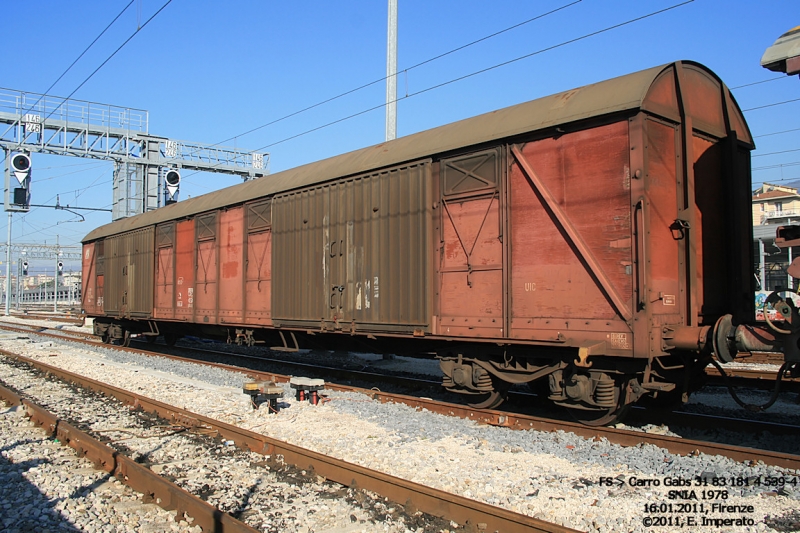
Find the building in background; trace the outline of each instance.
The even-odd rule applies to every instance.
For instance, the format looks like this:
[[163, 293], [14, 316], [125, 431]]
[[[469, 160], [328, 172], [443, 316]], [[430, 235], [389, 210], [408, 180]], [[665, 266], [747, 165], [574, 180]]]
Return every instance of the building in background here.
[[753, 226], [769, 224], [786, 225], [800, 223], [800, 195], [796, 187], [764, 183], [760, 188], [755, 190], [752, 198]]
[[779, 226], [800, 225], [800, 194], [798, 190], [799, 183], [780, 185], [765, 183], [753, 192], [752, 203], [754, 250], [754, 266], [759, 289], [763, 291], [771, 291], [781, 288], [788, 288], [796, 292], [797, 288], [786, 270], [799, 251], [792, 248], [779, 249], [775, 244], [776, 231]]

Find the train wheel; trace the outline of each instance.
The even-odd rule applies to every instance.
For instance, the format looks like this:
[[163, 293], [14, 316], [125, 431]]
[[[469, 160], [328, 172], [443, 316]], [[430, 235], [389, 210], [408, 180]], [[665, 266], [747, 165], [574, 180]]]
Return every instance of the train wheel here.
[[123, 338], [121, 339], [120, 344], [121, 346], [126, 347], [130, 346], [131, 339], [131, 335], [129, 330], [124, 330], [123, 334]]
[[501, 405], [505, 400], [507, 396], [507, 392], [505, 395], [502, 391], [494, 391], [477, 396], [478, 401], [474, 402], [468, 402], [467, 406], [477, 409], [493, 409]]
[[614, 424], [622, 421], [630, 410], [631, 404], [626, 402], [628, 384], [631, 380], [623, 380], [621, 384], [616, 385], [618, 401], [616, 406], [606, 409], [588, 410], [573, 408], [567, 408], [570, 414], [574, 419], [582, 424], [589, 426], [602, 426]]
[[157, 339], [157, 336], [153, 335], [146, 335], [145, 337], [146, 339], [148, 344], [155, 344]]
[[102, 335], [101, 334], [101, 339], [102, 343], [106, 344], [110, 344], [111, 342], [110, 334], [106, 333]]

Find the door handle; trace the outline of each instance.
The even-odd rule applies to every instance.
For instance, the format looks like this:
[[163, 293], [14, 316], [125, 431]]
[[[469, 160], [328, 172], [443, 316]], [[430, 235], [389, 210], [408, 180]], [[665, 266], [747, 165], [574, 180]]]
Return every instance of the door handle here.
[[342, 295], [344, 290], [344, 286], [332, 286], [329, 301], [329, 305], [330, 309], [335, 309], [336, 307], [333, 302], [334, 298], [337, 294], [337, 291], [339, 297], [338, 308], [342, 308]]

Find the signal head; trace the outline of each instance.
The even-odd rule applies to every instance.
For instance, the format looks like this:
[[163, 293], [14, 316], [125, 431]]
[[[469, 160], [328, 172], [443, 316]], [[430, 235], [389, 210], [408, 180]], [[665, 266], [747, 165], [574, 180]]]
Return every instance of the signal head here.
[[181, 177], [178, 169], [168, 169], [164, 176], [165, 194], [165, 200], [164, 205], [168, 205], [177, 202], [178, 193]]
[[176, 169], [170, 169], [165, 176], [165, 182], [168, 187], [177, 187], [179, 184], [181, 179], [180, 172]]
[[12, 156], [11, 163], [11, 169], [21, 185], [30, 174], [31, 166], [31, 160], [29, 155], [25, 153], [17, 153]]

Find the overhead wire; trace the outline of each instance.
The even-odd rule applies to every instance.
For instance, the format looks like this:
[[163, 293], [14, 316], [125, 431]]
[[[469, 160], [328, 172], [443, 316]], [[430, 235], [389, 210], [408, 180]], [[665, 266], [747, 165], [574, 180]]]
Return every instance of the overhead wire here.
[[788, 100], [759, 106], [741, 110], [745, 112], [762, 109], [776, 106], [783, 105], [789, 103], [800, 101], [800, 98], [797, 98]]
[[[694, 2], [694, 0], [686, 0], [672, 6], [601, 29], [536, 51], [513, 59], [496, 64], [491, 66], [412, 93], [409, 93], [402, 97], [394, 99], [391, 103], [407, 99], [448, 85], [534, 56], [604, 33], [663, 13]], [[383, 103], [327, 123], [255, 149], [254, 151], [257, 152], [265, 149], [314, 132], [351, 119], [381, 108], [385, 107], [387, 103]], [[381, 79], [364, 86], [367, 86], [385, 80], [387, 77]], [[563, 6], [558, 9], [563, 9], [575, 4], [573, 3]], [[200, 172], [199, 170], [185, 176], [188, 177]], [[310, 106], [309, 109], [315, 107], [322, 104], [315, 104], [315, 106]], [[333, 97], [327, 101], [335, 100], [338, 97]], [[462, 49], [470, 45], [464, 45], [458, 49]], [[448, 53], [436, 57], [442, 57]], [[221, 142], [226, 142], [231, 139], [228, 139]], [[488, 36], [480, 40], [485, 40]], [[281, 119], [276, 119], [273, 123]], [[519, 24], [514, 26], [518, 28]]]
[[[110, 61], [123, 48], [142, 30], [170, 4], [173, 0], [168, 0], [142, 24], [137, 24], [136, 30], [120, 45], [95, 69], [63, 100], [68, 100]], [[132, 0], [111, 22], [78, 58], [73, 63], [45, 93], [45, 95], [40, 96], [40, 100], [44, 97], [49, 90], [59, 81], [86, 52], [116, 21], [130, 6], [134, 2]], [[45, 121], [62, 106], [63, 102], [54, 108], [44, 119]], [[98, 185], [91, 185], [88, 187], [84, 188], [82, 194], [88, 189]]]
[[756, 135], [752, 138], [758, 138], [777, 135], [793, 132], [798, 131], [800, 131], [800, 128], [795, 128], [793, 129], [768, 133], [764, 134]]
[[384, 81], [391, 77], [398, 76], [400, 72], [407, 72], [477, 44], [485, 41], [522, 26], [556, 13], [581, 2], [583, 0], [575, 0], [569, 3], [503, 29], [447, 51], [431, 58], [422, 61], [404, 69], [395, 74], [384, 76], [304, 108], [293, 112], [241, 133], [228, 138], [212, 145], [212, 147], [244, 136], [305, 112], [316, 108]]
[[[173, 1], [171, 0], [167, 0], [157, 11], [140, 26], [113, 52], [90, 74], [63, 100], [67, 100], [70, 98], [81, 88], [104, 66], [124, 47], [142, 30], [157, 16]], [[45, 121], [48, 118], [61, 106], [59, 105], [45, 117]]]
[[[385, 81], [391, 77], [398, 76], [400, 72], [407, 73], [412, 70], [500, 35], [573, 6], [581, 2], [583, 0], [575, 0], [556, 8], [472, 41], [432, 57], [419, 62], [396, 73], [379, 78], [316, 103], [283, 116], [213, 144], [209, 147], [218, 146], [222, 144], [242, 137], [324, 105], [374, 85]], [[202, 171], [195, 171], [183, 177], [184, 180]]]
[[[137, 24], [137, 29], [118, 47], [73, 90], [68, 96], [64, 98], [64, 101], [68, 100], [81, 88], [104, 66], [142, 30], [170, 4], [173, 0], [167, 0], [159, 9], [142, 24]], [[73, 63], [39, 99], [34, 106], [43, 98], [46, 94], [72, 67], [114, 23], [130, 6], [134, 2], [132, 0], [112, 21], [78, 58]], [[43, 120], [44, 122], [63, 105], [63, 101], [60, 105], [55, 107]]]
[[752, 158], [767, 156], [781, 154], [791, 152], [795, 152], [800, 151], [800, 148], [796, 149], [793, 149], [778, 151], [760, 154], [751, 155], [751, 159]]
[[37, 183], [42, 183], [40, 182], [48, 181], [60, 178], [79, 173], [86, 172], [90, 170], [98, 168], [105, 165], [105, 163], [100, 163], [94, 165], [91, 167], [72, 171], [67, 173], [41, 178], [37, 178]]
[[[672, 6], [601, 29], [527, 54], [494, 65], [426, 88], [395, 99], [391, 103], [403, 100], [458, 82], [537, 55], [622, 27], [669, 11], [683, 6], [693, 2], [695, 0], [687, 0]], [[383, 103], [350, 115], [263, 146], [254, 151], [259, 151], [297, 138], [370, 112], [385, 107], [387, 103]]]
[[768, 79], [749, 83], [729, 88], [732, 90], [734, 90], [752, 86], [784, 79], [789, 79], [784, 75]]
[[755, 167], [750, 170], [754, 171], [758, 171], [779, 168], [796, 166], [800, 165], [800, 161], [796, 161], [790, 162], [780, 164], [770, 165]]
[[106, 32], [125, 12], [133, 4], [135, 0], [131, 0], [101, 32], [80, 54], [54, 82], [42, 93], [34, 104], [27, 110], [29, 114], [55, 86], [95, 44]]

